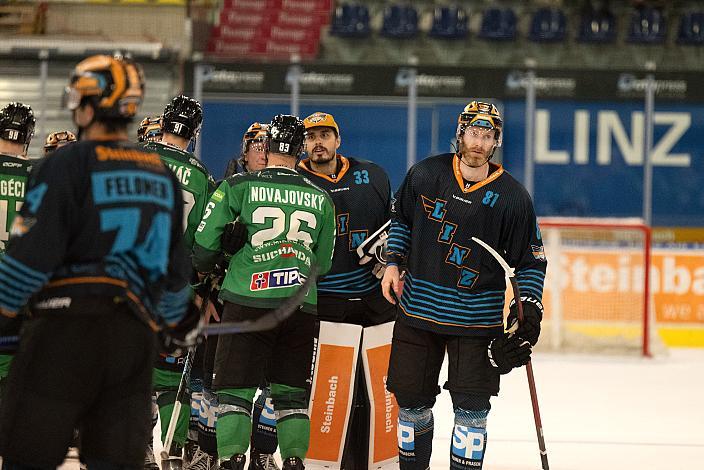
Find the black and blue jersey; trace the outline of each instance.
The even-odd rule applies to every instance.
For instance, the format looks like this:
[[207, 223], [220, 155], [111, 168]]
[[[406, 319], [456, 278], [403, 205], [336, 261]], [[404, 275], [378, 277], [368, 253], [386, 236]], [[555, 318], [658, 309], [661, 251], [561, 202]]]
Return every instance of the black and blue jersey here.
[[337, 228], [332, 267], [329, 272], [318, 280], [318, 294], [347, 298], [365, 295], [381, 288], [379, 281], [372, 272], [374, 262], [359, 266], [360, 259], [356, 252], [357, 247], [389, 220], [391, 192], [388, 176], [382, 168], [371, 162], [338, 155], [338, 172], [334, 175], [326, 175], [315, 172], [307, 159], [298, 164], [301, 174], [311, 179], [313, 183], [330, 194], [335, 206]]
[[84, 141], [59, 149], [32, 172], [29, 178], [24, 205], [14, 220], [6, 254], [0, 263], [0, 307], [7, 313], [15, 313], [32, 298], [31, 305], [60, 303], [77, 296], [94, 295], [122, 298], [146, 320], [144, 314], [161, 316], [167, 323], [175, 323], [183, 316], [190, 293], [189, 279], [190, 263], [182, 243], [182, 201], [179, 183], [157, 155], [124, 141]]
[[488, 179], [474, 183], [464, 181], [459, 167], [460, 163], [456, 156], [448, 153], [428, 158], [414, 165], [409, 171], [395, 196], [392, 206], [392, 222], [388, 242], [388, 258], [390, 263], [408, 265], [400, 303], [402, 312], [399, 318], [415, 327], [445, 334], [495, 336], [503, 332], [503, 312], [506, 285], [503, 269], [489, 253], [471, 238], [477, 237], [498, 251], [515, 270], [522, 294], [541, 300], [547, 263], [531, 198], [525, 189], [499, 165], [491, 163]]

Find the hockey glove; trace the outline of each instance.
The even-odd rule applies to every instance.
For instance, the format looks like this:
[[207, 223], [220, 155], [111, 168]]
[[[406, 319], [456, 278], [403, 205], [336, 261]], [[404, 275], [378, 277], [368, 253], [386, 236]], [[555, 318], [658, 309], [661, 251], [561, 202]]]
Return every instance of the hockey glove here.
[[543, 306], [540, 301], [530, 296], [521, 296], [521, 300], [523, 307], [523, 322], [518, 326], [518, 307], [514, 298], [511, 302], [509, 314], [507, 318], [507, 331], [515, 334], [529, 341], [533, 347], [536, 345], [541, 331], [541, 322], [543, 315]]
[[248, 234], [245, 225], [235, 220], [234, 222], [227, 224], [221, 237], [221, 246], [223, 251], [230, 256], [233, 255], [243, 248], [248, 238]]
[[192, 302], [188, 308], [186, 314], [177, 324], [169, 326], [164, 326], [158, 333], [162, 348], [162, 352], [168, 355], [177, 356], [181, 355], [184, 349], [194, 345], [188, 343], [186, 339], [189, 333], [193, 331], [198, 326], [200, 319], [200, 311]]
[[379, 279], [383, 278], [387, 263], [386, 250], [386, 245], [388, 237], [388, 230], [390, 226], [390, 221], [388, 221], [361, 244], [357, 249], [357, 253], [360, 258], [359, 264], [364, 265], [375, 260], [375, 264], [372, 271], [375, 276]]
[[505, 333], [501, 337], [493, 339], [489, 344], [488, 349], [488, 358], [492, 367], [498, 369], [499, 374], [507, 374], [514, 368], [523, 366], [529, 362], [532, 350], [529, 342], [518, 336]]

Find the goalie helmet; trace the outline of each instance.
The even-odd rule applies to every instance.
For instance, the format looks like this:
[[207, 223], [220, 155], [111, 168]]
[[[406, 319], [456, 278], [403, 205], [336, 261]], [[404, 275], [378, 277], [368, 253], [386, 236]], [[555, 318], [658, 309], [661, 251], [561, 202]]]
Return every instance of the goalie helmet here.
[[305, 134], [306, 133], [304, 123], [298, 117], [290, 115], [276, 115], [270, 123], [267, 133], [267, 152], [271, 152], [288, 155], [299, 159], [302, 152], [304, 144]]
[[75, 134], [70, 131], [66, 130], [64, 131], [59, 131], [50, 133], [47, 137], [45, 142], [44, 149], [44, 154], [48, 155], [61, 146], [62, 146], [71, 142], [76, 142], [77, 140]]
[[146, 117], [141, 121], [137, 131], [137, 138], [139, 143], [160, 141], [162, 134], [163, 136], [162, 123], [162, 115], [157, 116], [150, 116]]
[[36, 121], [31, 107], [19, 102], [11, 102], [0, 110], [0, 138], [4, 140], [25, 145], [28, 145], [33, 137]]
[[269, 125], [267, 124], [261, 124], [258, 122], [253, 122], [249, 127], [243, 136], [242, 143], [241, 152], [240, 156], [243, 157], [247, 152], [251, 143], [256, 142], [265, 142]]
[[164, 109], [162, 125], [163, 132], [167, 132], [175, 135], [190, 141], [196, 138], [199, 134], [203, 119], [203, 111], [200, 103], [196, 100], [184, 95], [180, 95], [173, 98], [169, 104]]
[[476, 101], [472, 101], [464, 108], [463, 112], [459, 115], [456, 133], [457, 147], [460, 148], [459, 143], [467, 127], [474, 126], [495, 130], [496, 147], [501, 147], [502, 143], [502, 135], [503, 121], [499, 112], [495, 105], [486, 102]]
[[123, 119], [132, 120], [136, 114], [144, 96], [144, 78], [141, 67], [130, 59], [125, 58], [119, 55], [112, 56], [106, 55], [95, 55], [85, 59], [76, 65], [72, 73], [69, 84], [65, 89], [63, 103], [65, 107], [72, 111], [78, 108], [86, 101], [90, 102], [95, 111], [95, 119]]

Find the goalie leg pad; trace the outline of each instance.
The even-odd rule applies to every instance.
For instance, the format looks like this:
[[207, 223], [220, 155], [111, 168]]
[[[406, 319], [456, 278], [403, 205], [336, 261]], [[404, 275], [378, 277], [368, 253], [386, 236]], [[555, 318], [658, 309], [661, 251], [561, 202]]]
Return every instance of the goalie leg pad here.
[[399, 462], [401, 470], [425, 470], [429, 468], [432, 449], [432, 443], [434, 428], [434, 420], [431, 408], [423, 406], [415, 408], [400, 408], [398, 418], [398, 431], [397, 431], [399, 454]]
[[263, 387], [254, 405], [251, 442], [253, 450], [263, 454], [273, 454], [276, 450], [278, 443], [276, 425], [276, 419], [271, 392], [269, 387]]
[[461, 408], [455, 407], [454, 412], [455, 416], [453, 433], [450, 451], [450, 468], [454, 470], [466, 470], [481, 469], [483, 464], [484, 456], [486, 445], [486, 428], [487, 418], [489, 411], [488, 409], [478, 410], [468, 410]]
[[274, 404], [278, 437], [281, 456], [284, 460], [291, 457], [305, 458], [308, 450], [310, 438], [310, 421], [308, 415], [308, 402], [306, 389], [271, 383], [271, 394]]
[[216, 432], [218, 456], [225, 461], [236, 454], [244, 454], [249, 446], [249, 440], [251, 433], [251, 416], [254, 396], [257, 390], [254, 386], [250, 388], [226, 388], [218, 391], [218, 417], [216, 425]]

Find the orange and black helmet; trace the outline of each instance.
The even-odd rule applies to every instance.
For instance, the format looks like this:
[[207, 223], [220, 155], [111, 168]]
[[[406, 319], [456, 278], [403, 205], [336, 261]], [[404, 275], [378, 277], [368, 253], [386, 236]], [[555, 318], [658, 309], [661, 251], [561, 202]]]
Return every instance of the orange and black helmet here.
[[256, 142], [265, 142], [267, 134], [268, 124], [262, 124], [258, 122], [253, 122], [249, 127], [243, 136], [240, 156], [243, 157], [247, 152], [251, 143]]
[[49, 134], [46, 139], [44, 147], [44, 151], [45, 155], [48, 155], [59, 147], [68, 143], [77, 141], [75, 134], [70, 131], [67, 130], [63, 131], [59, 131], [53, 132]]
[[458, 124], [456, 132], [456, 136], [459, 146], [459, 142], [467, 127], [474, 126], [495, 130], [496, 147], [501, 147], [502, 143], [502, 137], [503, 121], [499, 112], [495, 105], [486, 102], [478, 101], [471, 101], [464, 109], [458, 118]]
[[144, 78], [141, 67], [130, 59], [117, 55], [113, 56], [105, 55], [95, 55], [85, 59], [76, 65], [72, 73], [69, 84], [65, 89], [64, 106], [71, 110], [75, 110], [88, 100], [95, 110], [97, 119], [133, 119], [142, 103], [144, 95]]
[[146, 117], [141, 121], [137, 131], [138, 143], [160, 141], [163, 134], [162, 123], [162, 115], [150, 116]]

